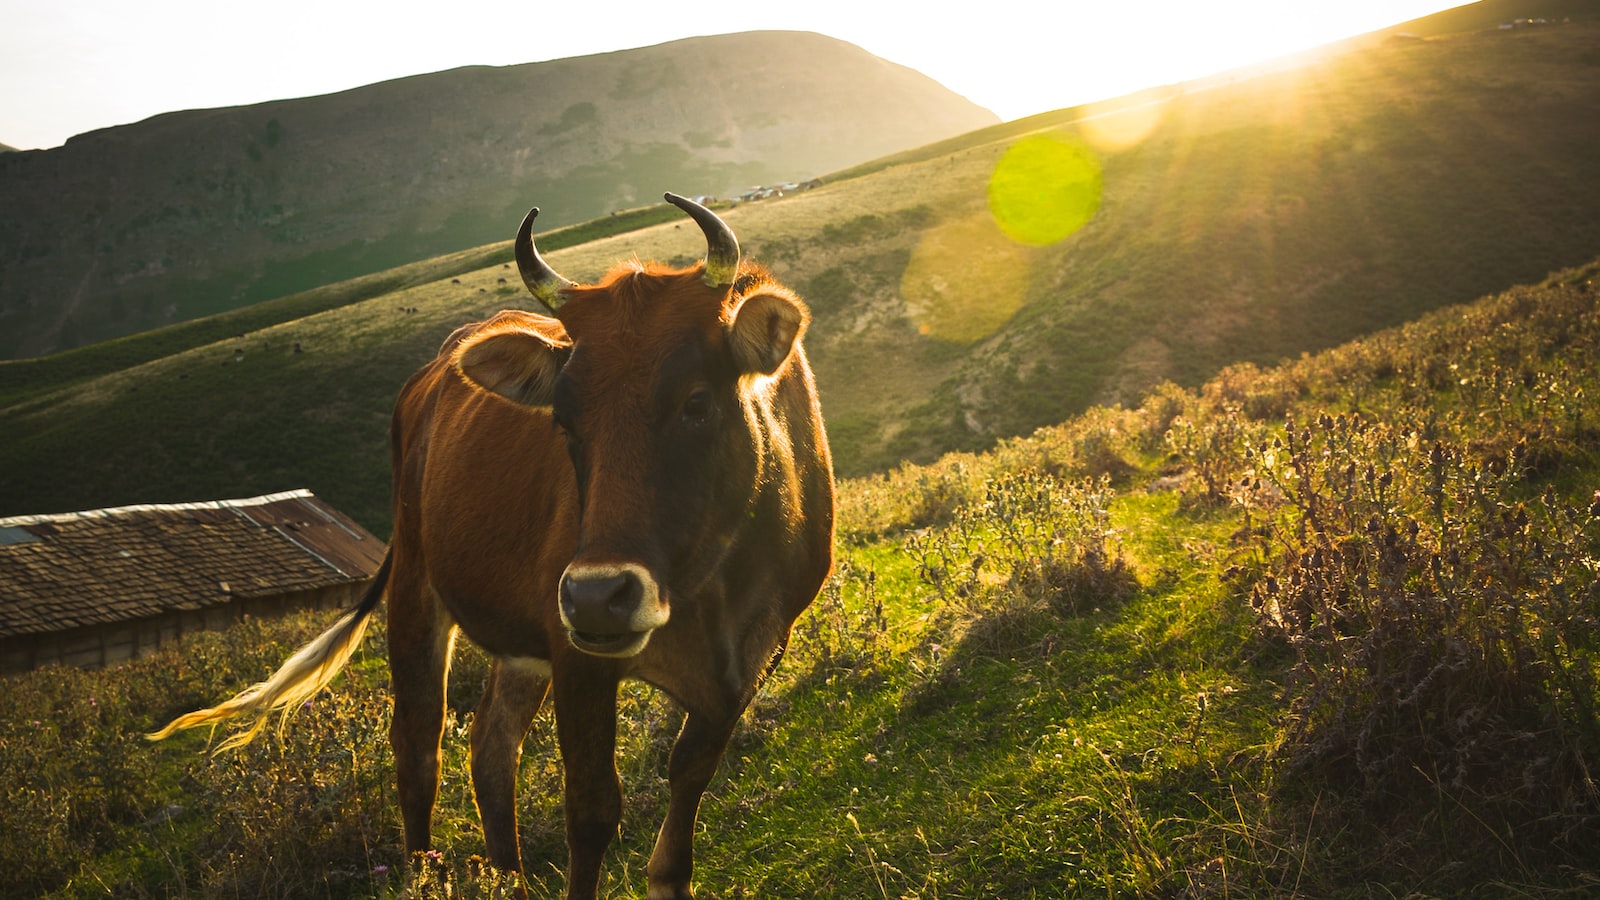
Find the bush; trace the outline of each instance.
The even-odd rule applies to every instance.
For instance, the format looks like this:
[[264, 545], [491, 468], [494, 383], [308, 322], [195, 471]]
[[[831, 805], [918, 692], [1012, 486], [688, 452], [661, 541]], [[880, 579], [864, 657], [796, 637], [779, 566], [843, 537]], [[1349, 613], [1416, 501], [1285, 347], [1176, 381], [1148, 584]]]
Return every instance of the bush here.
[[917, 566], [919, 578], [944, 601], [971, 614], [1072, 614], [1086, 602], [1095, 604], [1123, 596], [1134, 582], [1109, 523], [1109, 506], [1114, 493], [1105, 477], [1065, 483], [1048, 474], [1026, 470], [998, 476], [986, 484], [982, 502], [961, 506], [946, 527], [922, 530], [907, 537], [905, 547]]
[[1600, 789], [1591, 773], [1600, 761], [1600, 676], [1600, 522], [1589, 507], [1575, 508], [1552, 490], [1525, 499], [1528, 448], [1517, 444], [1504, 457], [1482, 461], [1449, 440], [1427, 440], [1417, 430], [1348, 416], [1322, 416], [1310, 427], [1290, 422], [1283, 437], [1254, 448], [1255, 475], [1282, 500], [1282, 515], [1257, 538], [1270, 567], [1250, 592], [1264, 628], [1294, 652], [1288, 732], [1280, 751], [1296, 769], [1338, 782], [1354, 777], [1368, 801], [1402, 805], [1419, 791], [1474, 795], [1477, 817], [1494, 810], [1523, 843], [1536, 832], [1553, 841], [1600, 809]]

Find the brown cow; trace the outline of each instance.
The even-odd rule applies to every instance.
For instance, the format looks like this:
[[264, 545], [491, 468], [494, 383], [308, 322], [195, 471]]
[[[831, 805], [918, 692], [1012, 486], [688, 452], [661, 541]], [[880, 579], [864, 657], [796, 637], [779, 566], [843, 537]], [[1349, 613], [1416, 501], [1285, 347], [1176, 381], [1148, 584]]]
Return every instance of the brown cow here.
[[446, 673], [458, 629], [493, 655], [493, 668], [471, 726], [471, 772], [490, 860], [502, 869], [522, 869], [513, 800], [520, 748], [532, 720], [552, 687], [565, 780], [569, 899], [595, 897], [603, 853], [617, 832], [623, 802], [615, 768], [616, 693], [622, 678], [643, 679], [670, 694], [688, 713], [670, 757], [670, 801], [647, 869], [650, 898], [691, 897], [692, 838], [698, 805], [740, 715], [784, 650], [792, 624], [815, 596], [831, 568], [834, 500], [830, 458], [811, 372], [800, 344], [809, 314], [798, 297], [740, 258], [736, 239], [719, 217], [699, 204], [668, 193], [707, 233], [707, 262], [686, 271], [634, 264], [617, 267], [596, 286], [576, 286], [549, 269], [531, 243], [532, 210], [514, 244], [523, 279], [553, 316], [511, 310], [458, 330], [402, 390], [391, 424], [394, 531], [388, 557], [359, 606], [288, 660], [273, 677], [218, 706], [180, 717], [155, 736], [244, 714], [256, 721], [222, 746], [249, 741], [273, 709], [292, 709], [329, 682], [359, 642], [367, 617], [386, 594], [394, 705], [391, 729], [407, 850], [426, 850], [437, 789]]

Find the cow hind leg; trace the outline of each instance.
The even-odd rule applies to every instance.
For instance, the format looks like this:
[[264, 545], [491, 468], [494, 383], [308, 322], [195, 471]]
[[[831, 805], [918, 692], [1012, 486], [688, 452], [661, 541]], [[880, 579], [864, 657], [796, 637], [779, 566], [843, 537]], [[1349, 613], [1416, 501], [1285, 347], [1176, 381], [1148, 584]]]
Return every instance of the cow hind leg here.
[[670, 799], [654, 850], [647, 866], [649, 900], [692, 900], [693, 836], [700, 801], [724, 753], [737, 718], [711, 719], [690, 714], [673, 748], [669, 763]]
[[510, 871], [522, 871], [515, 806], [516, 779], [522, 746], [534, 717], [542, 705], [549, 687], [549, 666], [541, 661], [519, 661], [500, 659], [494, 663], [483, 698], [474, 716], [471, 731], [471, 763], [473, 786], [489, 859], [498, 868]]
[[398, 793], [407, 853], [431, 849], [431, 817], [437, 795], [440, 768], [439, 753], [445, 714], [445, 689], [456, 627], [443, 615], [437, 602], [427, 603], [421, 590], [408, 597], [391, 596], [388, 640], [394, 707], [389, 736], [395, 757]]

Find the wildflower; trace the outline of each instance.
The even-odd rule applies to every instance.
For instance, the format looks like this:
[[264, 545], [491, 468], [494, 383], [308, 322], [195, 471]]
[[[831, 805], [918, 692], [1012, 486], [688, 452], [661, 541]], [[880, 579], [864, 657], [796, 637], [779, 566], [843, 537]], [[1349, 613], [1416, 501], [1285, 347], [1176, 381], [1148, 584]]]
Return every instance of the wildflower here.
[[389, 867], [387, 865], [379, 864], [371, 870], [372, 874], [377, 875], [384, 875], [389, 871]]

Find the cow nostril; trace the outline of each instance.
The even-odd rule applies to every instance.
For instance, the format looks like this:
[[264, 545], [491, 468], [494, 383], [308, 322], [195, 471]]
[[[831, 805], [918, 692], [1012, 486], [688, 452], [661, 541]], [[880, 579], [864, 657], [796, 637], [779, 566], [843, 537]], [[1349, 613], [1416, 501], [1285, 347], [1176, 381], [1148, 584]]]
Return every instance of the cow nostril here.
[[596, 576], [569, 576], [561, 581], [561, 597], [570, 617], [575, 620], [613, 620], [620, 624], [628, 621], [639, 605], [643, 592], [639, 579], [631, 572], [625, 572]]
[[642, 598], [642, 587], [638, 579], [632, 572], [621, 575], [622, 584], [612, 591], [608, 599], [608, 607], [613, 614], [621, 616], [630, 616], [639, 605]]

